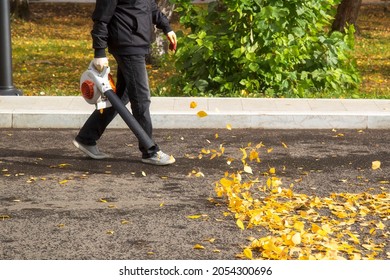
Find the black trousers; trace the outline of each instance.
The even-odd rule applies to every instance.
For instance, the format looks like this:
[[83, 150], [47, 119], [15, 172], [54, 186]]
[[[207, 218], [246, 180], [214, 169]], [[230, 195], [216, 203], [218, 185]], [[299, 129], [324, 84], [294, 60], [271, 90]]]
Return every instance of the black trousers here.
[[[144, 55], [114, 55], [118, 66], [117, 72], [116, 93], [125, 105], [130, 101], [131, 110], [134, 117], [152, 140], [152, 132], [153, 128], [150, 113], [150, 106], [151, 100], [148, 77]], [[106, 128], [117, 114], [116, 110], [112, 107], [103, 110], [103, 114], [97, 109], [92, 113], [78, 133], [76, 140], [86, 145], [96, 145], [96, 141], [100, 139]], [[160, 150], [157, 144], [148, 150], [139, 143], [139, 148], [142, 153], [143, 158], [148, 158]]]

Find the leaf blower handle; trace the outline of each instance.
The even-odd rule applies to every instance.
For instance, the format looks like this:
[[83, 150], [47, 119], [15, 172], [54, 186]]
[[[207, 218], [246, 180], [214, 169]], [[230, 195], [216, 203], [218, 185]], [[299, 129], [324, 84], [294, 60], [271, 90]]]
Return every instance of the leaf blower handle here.
[[102, 72], [104, 68], [104, 67], [108, 67], [109, 66], [108, 59], [107, 57], [102, 57], [100, 58], [94, 58], [92, 62], [93, 62], [93, 65], [97, 71]]

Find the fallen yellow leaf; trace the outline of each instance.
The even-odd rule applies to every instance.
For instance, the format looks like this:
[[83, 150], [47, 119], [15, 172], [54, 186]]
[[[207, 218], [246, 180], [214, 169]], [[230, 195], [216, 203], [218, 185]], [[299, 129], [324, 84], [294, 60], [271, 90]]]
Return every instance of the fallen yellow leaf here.
[[377, 227], [382, 230], [386, 227], [385, 226], [381, 221], [377, 224], [376, 225]]
[[245, 227], [242, 221], [238, 219], [236, 223], [239, 228], [243, 230], [245, 229]]
[[304, 228], [304, 223], [300, 221], [296, 221], [294, 224], [294, 228], [299, 231], [302, 232], [303, 232]]
[[380, 181], [377, 183], [382, 184], [390, 184], [390, 181], [384, 180], [385, 181]]
[[249, 259], [253, 259], [253, 254], [251, 249], [249, 248], [245, 248], [243, 252], [245, 257]]
[[205, 249], [205, 247], [199, 244], [197, 244], [192, 248], [197, 249]]
[[65, 163], [61, 163], [63, 164], [59, 164], [58, 167], [60, 168], [64, 168], [69, 166], [73, 166], [71, 164]]
[[250, 161], [256, 160], [257, 162], [261, 162], [260, 161], [259, 155], [257, 151], [253, 149], [253, 150], [250, 151], [249, 158]]
[[214, 243], [215, 239], [216, 238], [212, 238], [204, 240], [207, 241], [211, 243]]
[[11, 219], [12, 218], [8, 215], [0, 215], [0, 220], [4, 220], [3, 221], [7, 219]]
[[296, 233], [292, 236], [292, 240], [295, 245], [297, 245], [301, 243], [301, 237], [300, 233]]
[[198, 219], [202, 217], [202, 215], [189, 215], [191, 216], [187, 216], [187, 218], [192, 219]]
[[246, 173], [253, 174], [252, 169], [250, 166], [246, 165], [244, 166], [244, 170]]
[[379, 161], [373, 161], [372, 164], [372, 169], [375, 170], [380, 168], [381, 164], [381, 162]]

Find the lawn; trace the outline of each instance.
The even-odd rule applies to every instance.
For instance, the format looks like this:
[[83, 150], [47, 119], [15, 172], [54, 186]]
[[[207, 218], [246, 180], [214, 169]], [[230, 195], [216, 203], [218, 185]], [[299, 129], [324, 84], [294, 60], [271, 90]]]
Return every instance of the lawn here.
[[[48, 96], [71, 95], [78, 95], [79, 80], [81, 73], [85, 71], [90, 61], [93, 57], [90, 34], [92, 23], [90, 18], [93, 8], [93, 4], [52, 4], [30, 3], [32, 15], [30, 22], [13, 19], [11, 23], [13, 55], [13, 71], [14, 85], [27, 96], [35, 96], [44, 95]], [[385, 12], [382, 6], [363, 6], [358, 21], [359, 34], [356, 38], [355, 56], [362, 78], [362, 82], [359, 95], [345, 96], [347, 98], [390, 98], [390, 12]], [[148, 69], [150, 77], [151, 90], [155, 91], [157, 87], [169, 74], [166, 69], [149, 65]], [[113, 71], [115, 67], [114, 59], [109, 57]]]
[[360, 98], [390, 98], [390, 11], [385, 12], [382, 6], [363, 6], [361, 9], [358, 25], [360, 33], [356, 38], [355, 55], [360, 72], [363, 80], [360, 90]]

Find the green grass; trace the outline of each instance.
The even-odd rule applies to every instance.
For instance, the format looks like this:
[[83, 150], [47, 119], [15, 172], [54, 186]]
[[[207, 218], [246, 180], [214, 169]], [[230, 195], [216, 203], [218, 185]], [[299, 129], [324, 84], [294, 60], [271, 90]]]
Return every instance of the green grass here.
[[[93, 53], [90, 32], [92, 25], [90, 17], [93, 10], [93, 4], [39, 4], [35, 3], [30, 5], [32, 13], [31, 21], [12, 20], [13, 76], [15, 87], [23, 91], [23, 95], [32, 96], [44, 95], [48, 96], [71, 95], [79, 95], [79, 79], [93, 57]], [[360, 32], [356, 39], [355, 55], [358, 67], [362, 77], [362, 82], [359, 93], [351, 97], [358, 98], [390, 98], [390, 12], [384, 12], [383, 7], [373, 6], [363, 6], [359, 18], [358, 25]], [[168, 77], [173, 68], [158, 68], [149, 66], [148, 68], [152, 92], [158, 91], [162, 81]], [[115, 60], [110, 56], [109, 58], [112, 71], [115, 75]]]
[[358, 22], [360, 34], [356, 37], [355, 55], [361, 76], [363, 81], [360, 90], [359, 98], [390, 98], [390, 12], [385, 12], [383, 7], [362, 6]]

